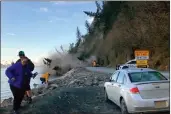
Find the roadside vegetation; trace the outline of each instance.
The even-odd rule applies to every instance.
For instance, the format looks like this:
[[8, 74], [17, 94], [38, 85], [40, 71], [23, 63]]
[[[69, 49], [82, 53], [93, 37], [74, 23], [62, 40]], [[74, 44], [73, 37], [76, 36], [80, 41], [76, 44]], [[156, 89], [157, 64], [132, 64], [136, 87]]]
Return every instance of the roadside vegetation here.
[[170, 21], [169, 15], [170, 13], [170, 3], [167, 1], [146, 1], [140, 2], [111, 1], [107, 1], [103, 2], [95, 2], [98, 11], [94, 12], [88, 11], [84, 11], [85, 15], [95, 18], [92, 23], [85, 22], [85, 26], [87, 30], [87, 34], [82, 34], [78, 27], [77, 27], [76, 31], [76, 35], [77, 39], [75, 43], [70, 44], [69, 54], [77, 54], [80, 60], [85, 61], [92, 56], [95, 56], [98, 63], [104, 66], [115, 66], [116, 64], [120, 64], [126, 62], [127, 60], [134, 59], [134, 53], [135, 49], [148, 49], [150, 52], [150, 58], [149, 63], [150, 67], [162, 70], [166, 69], [169, 64], [170, 57], [169, 56], [169, 43], [170, 31], [169, 33]]
[[142, 1], [144, 2], [136, 1], [133, 2], [129, 1], [111, 1], [99, 2], [95, 2], [97, 8], [96, 12], [88, 11], [83, 11], [84, 14], [94, 19], [92, 23], [85, 21], [85, 27], [87, 30], [87, 34], [82, 34], [78, 26], [76, 29], [76, 43], [71, 43], [68, 51], [64, 50], [61, 45], [61, 51], [56, 49], [56, 53], [44, 59], [43, 61], [46, 66], [43, 70], [43, 72], [49, 72], [60, 76], [65, 73], [69, 70], [73, 68], [84, 66], [91, 66], [92, 60], [96, 60], [99, 65], [102, 66], [114, 67], [118, 64], [122, 64], [131, 59], [134, 59], [134, 51], [137, 49], [146, 49], [150, 51], [150, 55], [149, 66], [156, 69], [163, 70], [168, 70], [170, 65], [170, 51], [169, 47], [170, 35], [169, 29], [170, 25], [170, 16], [169, 18], [170, 10], [170, 5], [169, 1]]

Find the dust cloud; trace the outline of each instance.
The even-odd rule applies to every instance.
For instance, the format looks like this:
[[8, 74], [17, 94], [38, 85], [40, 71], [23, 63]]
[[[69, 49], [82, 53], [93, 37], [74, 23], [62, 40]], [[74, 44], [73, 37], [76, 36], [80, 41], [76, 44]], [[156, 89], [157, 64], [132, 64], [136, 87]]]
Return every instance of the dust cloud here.
[[[50, 67], [46, 65], [45, 64], [42, 70], [43, 73], [48, 72], [53, 75], [56, 75], [56, 71], [52, 69], [56, 66], [60, 67], [61, 68], [60, 72], [59, 70], [60, 74], [63, 74], [70, 70], [70, 69], [80, 67], [84, 67], [88, 65], [87, 62], [80, 61], [77, 57], [78, 57], [78, 54], [69, 54], [69, 53], [65, 51], [59, 52], [61, 51], [56, 50], [56, 52], [54, 52], [51, 56], [50, 54], [47, 58], [51, 59], [52, 61], [50, 65]], [[43, 60], [42, 61], [43, 63]]]

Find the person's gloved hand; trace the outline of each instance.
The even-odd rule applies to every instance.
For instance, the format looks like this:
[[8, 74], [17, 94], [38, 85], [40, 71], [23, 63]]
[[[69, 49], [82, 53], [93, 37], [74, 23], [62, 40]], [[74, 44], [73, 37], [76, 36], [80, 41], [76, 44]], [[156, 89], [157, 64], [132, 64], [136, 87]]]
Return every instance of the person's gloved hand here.
[[11, 81], [15, 81], [16, 80], [13, 76], [13, 78], [11, 78]]

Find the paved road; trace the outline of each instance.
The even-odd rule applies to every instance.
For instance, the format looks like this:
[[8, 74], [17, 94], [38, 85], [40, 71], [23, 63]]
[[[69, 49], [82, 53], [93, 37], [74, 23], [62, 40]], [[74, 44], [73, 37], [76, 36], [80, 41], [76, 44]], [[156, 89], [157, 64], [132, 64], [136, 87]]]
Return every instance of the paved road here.
[[[86, 67], [88, 70], [93, 71], [101, 72], [106, 73], [113, 73], [115, 70], [115, 68], [99, 67]], [[170, 73], [167, 71], [160, 71], [160, 73], [162, 73], [165, 77], [170, 78]]]

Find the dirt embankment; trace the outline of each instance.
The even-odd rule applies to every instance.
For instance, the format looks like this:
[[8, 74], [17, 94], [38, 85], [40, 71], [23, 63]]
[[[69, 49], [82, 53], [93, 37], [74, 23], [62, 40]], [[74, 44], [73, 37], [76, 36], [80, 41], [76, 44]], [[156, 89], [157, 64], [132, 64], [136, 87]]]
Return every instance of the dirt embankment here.
[[55, 80], [51, 81], [49, 86], [48, 88], [40, 87], [42, 88], [38, 88], [31, 90], [33, 91], [33, 95], [36, 96], [40, 94], [48, 93], [50, 91], [57, 88], [69, 88], [74, 87], [78, 88], [83, 87], [89, 87], [96, 86], [103, 87], [105, 81], [109, 80], [109, 78], [111, 74], [101, 73], [89, 71], [84, 68], [75, 68], [71, 70], [61, 77], [60, 77]]

